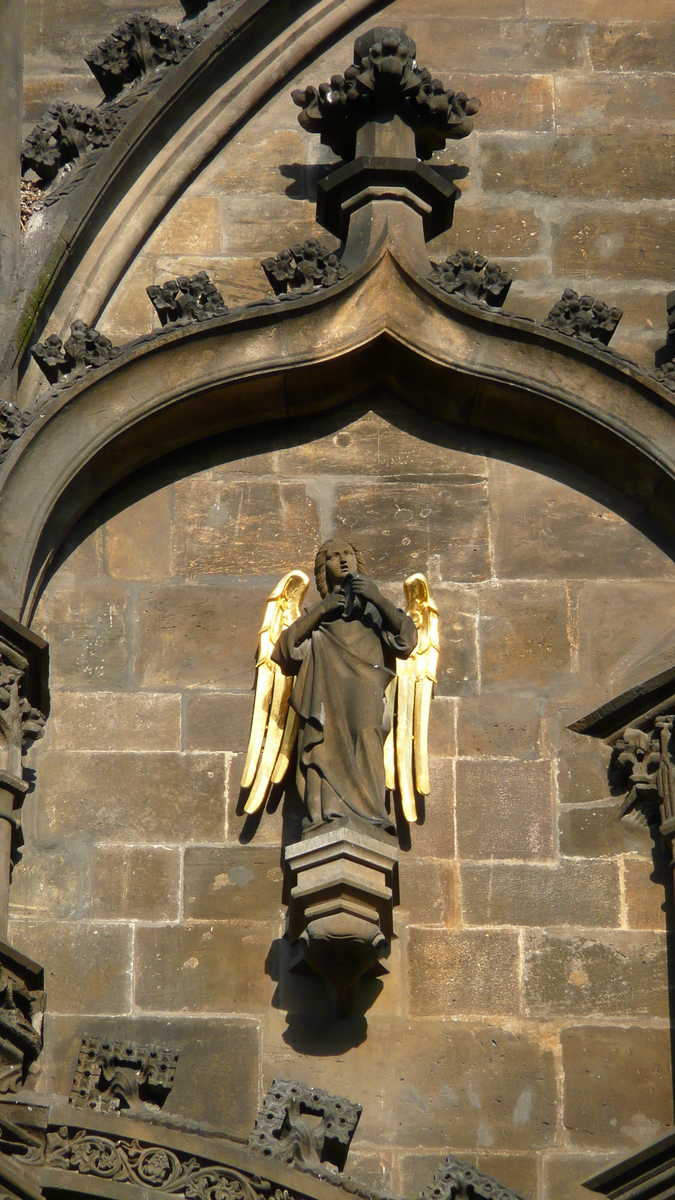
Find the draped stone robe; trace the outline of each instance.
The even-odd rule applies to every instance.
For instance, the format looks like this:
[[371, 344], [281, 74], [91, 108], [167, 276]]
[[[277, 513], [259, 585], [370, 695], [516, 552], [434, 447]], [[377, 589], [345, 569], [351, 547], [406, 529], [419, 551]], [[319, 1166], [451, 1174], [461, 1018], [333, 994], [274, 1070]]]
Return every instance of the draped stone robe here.
[[391, 726], [384, 691], [395, 674], [395, 657], [408, 658], [417, 643], [417, 633], [413, 620], [403, 613], [400, 634], [384, 629], [380, 612], [368, 601], [363, 611], [322, 624], [306, 641], [298, 645], [295, 634], [297, 622], [281, 634], [273, 655], [285, 674], [297, 674], [290, 703], [299, 715], [297, 784], [311, 827], [343, 817], [356, 817], [367, 824], [394, 831], [385, 803], [386, 794], [383, 745]]

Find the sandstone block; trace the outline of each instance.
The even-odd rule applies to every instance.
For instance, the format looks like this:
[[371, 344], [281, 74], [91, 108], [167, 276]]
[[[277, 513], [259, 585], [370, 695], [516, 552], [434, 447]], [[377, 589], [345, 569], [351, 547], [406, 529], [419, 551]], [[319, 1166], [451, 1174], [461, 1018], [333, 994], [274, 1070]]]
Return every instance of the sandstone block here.
[[239, 846], [226, 848], [194, 847], [186, 849], [184, 867], [184, 911], [186, 918], [197, 920], [273, 920], [279, 916], [283, 876], [278, 849], [254, 846]]
[[68, 837], [63, 845], [39, 850], [29, 844], [22, 846], [21, 857], [12, 870], [10, 893], [10, 914], [15, 917], [81, 918], [90, 914], [90, 896], [87, 884], [91, 848], [78, 838]]
[[135, 1003], [139, 1009], [200, 1012], [251, 1013], [266, 1009], [271, 1000], [275, 986], [265, 973], [265, 964], [272, 942], [280, 933], [279, 922], [272, 924], [203, 922], [170, 927], [138, 927], [136, 936]]
[[259, 631], [271, 586], [223, 587], [200, 585], [163, 585], [141, 590], [138, 613], [136, 671], [141, 686], [165, 688], [217, 685], [230, 690], [250, 691], [253, 682]]
[[[669, 281], [672, 277], [672, 238], [675, 227], [675, 217], [670, 211], [626, 213], [609, 211], [604, 213], [584, 211], [552, 226], [552, 255], [554, 271], [565, 279], [603, 277], [613, 280], [618, 276], [624, 279]], [[621, 304], [619, 299], [608, 295], [604, 298], [608, 302]]]
[[[224, 252], [230, 256], [255, 255], [259, 259], [277, 253], [296, 243], [301, 243], [310, 237], [317, 237], [323, 241], [324, 231], [315, 224], [315, 206], [308, 201], [293, 200], [285, 195], [243, 196], [224, 195], [221, 199], [222, 242]], [[217, 202], [218, 197], [203, 197], [209, 203]]]
[[553, 850], [553, 808], [551, 764], [545, 761], [513, 762], [465, 759], [457, 761], [457, 794], [456, 798], [458, 853], [463, 858], [539, 859], [551, 857]]
[[[672, 121], [675, 117], [675, 100], [666, 76], [631, 73], [613, 74], [605, 70], [591, 75], [560, 76], [556, 81], [556, 123], [558, 128], [565, 131], [581, 127], [624, 128], [631, 125], [643, 126], [644, 122]], [[670, 0], [661, 0], [662, 5], [669, 8]], [[579, 6], [579, 0], [569, 0], [569, 4]], [[634, 0], [626, 1], [634, 9]], [[612, 19], [618, 19], [614, 14], [606, 13]], [[623, 27], [622, 33], [634, 32]], [[609, 8], [611, 0], [604, 0]]]
[[667, 868], [656, 870], [652, 858], [634, 857], [626, 857], [623, 862], [623, 882], [626, 911], [626, 923], [630, 929], [666, 930], [665, 906], [665, 889], [670, 885], [667, 881]]
[[463, 588], [445, 586], [441, 588], [434, 586], [434, 596], [439, 609], [440, 631], [442, 653], [439, 662], [435, 692], [437, 696], [456, 696], [474, 693], [477, 689], [477, 642], [476, 638], [477, 616], [476, 596]]
[[516, 933], [488, 931], [453, 932], [410, 927], [408, 951], [411, 1011], [443, 1016], [485, 1013], [515, 1013], [519, 1010], [518, 941]]
[[[252, 1127], [257, 1109], [260, 1047], [258, 1032], [252, 1020], [225, 1018], [136, 1017], [132, 1018], [115, 1018], [114, 1031], [115, 1038], [177, 1049], [179, 1056], [174, 1084], [162, 1110], [164, 1114], [189, 1115], [195, 1122], [203, 1122], [245, 1138]], [[79, 1018], [55, 1016], [48, 1012], [45, 1021], [45, 1046], [41, 1059], [40, 1090], [63, 1095], [69, 1093], [82, 1036], [111, 1036], [110, 1018]]]
[[[424, 18], [415, 10], [415, 35], [419, 61], [427, 65], [436, 77], [445, 77], [452, 71], [454, 87], [463, 89], [463, 72], [534, 73], [582, 68], [584, 64], [584, 26], [553, 20], [538, 22], [518, 20], [459, 18], [448, 21], [446, 8], [440, 16]], [[501, 7], [497, 14], [493, 8], [488, 16], [502, 16]]]
[[201, 172], [195, 188], [204, 195], [259, 195], [264, 196], [288, 194], [292, 186], [291, 165], [303, 163], [305, 146], [303, 135], [299, 129], [287, 130], [276, 128], [269, 130], [261, 128], [260, 116], [248, 123], [244, 130], [228, 143]]
[[63, 580], [54, 580], [41, 599], [32, 628], [50, 641], [50, 681], [52, 687], [71, 687], [79, 691], [84, 689], [123, 688], [128, 685], [129, 643], [131, 632], [131, 618], [127, 588], [117, 583], [89, 582], [86, 588], [65, 576]]
[[586, 1016], [590, 1015], [660, 1017], [668, 1017], [668, 983], [665, 938], [659, 933], [612, 932], [600, 934], [530, 934], [526, 936], [524, 952], [524, 1000], [527, 1012], [533, 1016], [549, 1017], [553, 1014], [568, 1016]]
[[464, 697], [458, 702], [458, 753], [464, 757], [499, 756], [535, 758], [540, 757], [540, 720], [538, 703], [530, 697], [509, 693], [504, 694], [483, 692], [480, 696]]
[[294, 566], [312, 564], [319, 539], [317, 508], [304, 483], [269, 480], [223, 482], [197, 476], [176, 483], [173, 573], [185, 577], [234, 574], [239, 575], [277, 573], [281, 576]]
[[561, 1032], [564, 1078], [564, 1122], [570, 1145], [619, 1151], [629, 1147], [637, 1149], [664, 1133], [673, 1121], [673, 1105], [670, 1075], [670, 1041], [667, 1029], [643, 1028], [635, 1024], [624, 1028], [593, 1025], [565, 1028]]
[[410, 826], [410, 839], [415, 859], [426, 858], [453, 858], [455, 851], [454, 820], [454, 784], [452, 764], [449, 760], [430, 758], [430, 776], [431, 792], [427, 798], [417, 798], [419, 823]]
[[620, 200], [667, 199], [670, 195], [667, 178], [675, 157], [675, 137], [668, 133], [642, 130], [638, 133], [629, 130], [620, 135], [621, 153], [617, 155], [617, 136], [611, 133], [561, 133], [557, 135], [533, 134], [518, 139], [492, 135], [481, 140], [480, 153], [482, 185], [485, 189], [501, 193], [517, 190], [553, 197], [570, 197], [576, 199], [616, 199]]
[[484, 593], [480, 597], [479, 636], [483, 685], [508, 683], [516, 687], [519, 682], [543, 686], [565, 676], [570, 668], [570, 652], [567, 629], [567, 602], [562, 585], [529, 583], [503, 583]]
[[[639, 851], [646, 852], [653, 843], [647, 828], [628, 821], [617, 819], [618, 799], [612, 799], [600, 804], [562, 810], [559, 815], [559, 845], [561, 854], [572, 857], [588, 857], [595, 858]], [[633, 861], [626, 860], [627, 865]]]
[[431, 860], [418, 860], [413, 856], [401, 855], [399, 866], [401, 913], [406, 913], [410, 923], [416, 925], [456, 926], [459, 918], [459, 898], [455, 864]]
[[454, 252], [459, 246], [467, 246], [499, 262], [503, 256], [515, 257], [536, 255], [541, 252], [540, 236], [542, 224], [531, 209], [504, 209], [493, 206], [489, 209], [481, 206], [469, 204], [459, 207], [451, 230], [434, 240], [429, 249], [431, 260], [436, 260]]
[[558, 794], [561, 803], [567, 805], [591, 804], [608, 799], [610, 790], [607, 774], [611, 751], [602, 741], [572, 732], [566, 727], [583, 714], [593, 710], [606, 697], [606, 693], [591, 685], [583, 691], [575, 704], [558, 705], [554, 702], [549, 708], [543, 722], [543, 738], [544, 752], [557, 759], [558, 773]]
[[278, 854], [280, 848], [301, 840], [303, 810], [292, 779], [286, 779], [284, 787], [280, 787], [268, 800], [264, 809], [248, 818], [243, 811], [243, 798], [241, 792], [241, 784], [245, 755], [240, 754], [229, 756], [227, 791], [227, 843], [249, 843], [254, 837], [256, 846], [270, 846], [275, 848]]
[[488, 924], [546, 926], [574, 925], [590, 927], [619, 925], [619, 880], [617, 862], [610, 860], [561, 860], [557, 865], [529, 864], [463, 864], [461, 868], [463, 913], [465, 922], [472, 925]]
[[10, 922], [9, 937], [11, 944], [44, 966], [50, 1014], [104, 1013], [109, 1015], [128, 1012], [131, 1006], [132, 936], [131, 926], [68, 921], [15, 919]]
[[487, 485], [483, 482], [447, 483], [442, 477], [428, 482], [338, 485], [334, 510], [337, 529], [358, 531], [359, 548], [363, 550], [370, 572], [375, 578], [394, 582], [417, 569], [446, 581], [476, 582], [489, 576]]
[[217, 195], [200, 196], [191, 193], [181, 197], [162, 220], [161, 224], [147, 242], [146, 251], [150, 254], [178, 252], [184, 254], [193, 252], [211, 254], [220, 252], [222, 239], [220, 199]]
[[[600, 583], [584, 585], [579, 598], [579, 670], [593, 683], [602, 684], [610, 695], [619, 693], [636, 680], [632, 678], [638, 665], [662, 648], [673, 622], [672, 584], [648, 581], [643, 583], [618, 582], [609, 588]], [[654, 672], [647, 670], [647, 676]]]
[[438, 695], [432, 702], [430, 712], [429, 735], [429, 754], [439, 758], [449, 758], [454, 756], [456, 752], [455, 737], [455, 705], [452, 700]]
[[167, 842], [217, 840], [223, 837], [225, 808], [223, 755], [142, 754], [98, 753], [47, 753], [42, 757], [36, 795], [38, 842], [82, 834], [92, 841], [112, 842], [133, 839], [143, 842]]
[[583, 1186], [585, 1181], [608, 1166], [616, 1156], [610, 1155], [593, 1154], [589, 1152], [577, 1154], [553, 1153], [544, 1155], [544, 1195], [547, 1200], [588, 1200], [588, 1190]]
[[140, 847], [108, 845], [95, 847], [92, 855], [90, 871], [90, 886], [92, 898], [92, 915], [98, 919], [136, 919], [154, 921], [179, 919], [180, 911], [179, 879], [180, 871], [180, 851], [157, 847]]
[[[548, 74], [468, 74], [462, 70], [462, 88], [471, 96], [477, 96], [481, 99], [480, 120], [480, 132], [505, 129], [523, 131], [550, 131], [554, 126], [553, 76]], [[500, 2], [499, 15], [504, 16], [504, 5]], [[523, 237], [529, 237], [530, 229]], [[501, 253], [493, 249], [490, 253]], [[493, 16], [494, 10], [486, 15]], [[473, 12], [475, 16], [483, 14]]]
[[202, 750], [247, 751], [253, 705], [253, 695], [210, 692], [187, 695], [186, 700], [185, 725], [186, 749]]
[[105, 527], [105, 548], [109, 574], [114, 578], [126, 580], [162, 580], [171, 575], [171, 491], [167, 486], [136, 501], [108, 520]]
[[181, 728], [180, 696], [154, 693], [92, 692], [86, 693], [66, 692], [54, 692], [52, 699], [50, 748], [54, 750], [83, 751], [153, 751], [180, 750]]
[[[598, 24], [589, 31], [589, 52], [593, 70], [631, 71], [636, 70], [671, 71], [675, 51], [675, 33], [672, 27], [672, 11], [666, 8], [663, 0], [659, 4], [661, 19], [650, 10], [650, 23], [640, 20], [626, 26], [615, 24], [616, 14], [607, 11], [608, 24]], [[633, 17], [640, 18], [641, 13], [632, 12]]]

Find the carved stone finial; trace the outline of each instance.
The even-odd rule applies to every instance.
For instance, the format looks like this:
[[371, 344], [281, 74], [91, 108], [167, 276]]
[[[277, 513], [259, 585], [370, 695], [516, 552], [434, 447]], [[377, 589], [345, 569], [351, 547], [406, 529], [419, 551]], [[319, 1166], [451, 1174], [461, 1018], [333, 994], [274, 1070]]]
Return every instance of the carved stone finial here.
[[480, 101], [455, 92], [430, 75], [430, 71], [417, 65], [415, 42], [399, 28], [375, 27], [355, 40], [354, 63], [341, 75], [333, 75], [329, 83], [294, 91], [291, 98], [302, 110], [298, 121], [306, 131], [320, 133], [322, 142], [344, 159], [353, 158], [356, 152], [356, 134], [361, 127], [371, 121], [399, 117], [414, 130], [417, 157], [428, 159], [434, 151], [444, 148], [446, 140], [465, 137], [473, 130], [470, 118], [480, 108]]
[[101, 149], [110, 145], [122, 127], [124, 118], [121, 112], [107, 106], [92, 108], [68, 102], [57, 102], [50, 107], [23, 142], [21, 153], [21, 163], [22, 175], [32, 169], [44, 183], [50, 183], [64, 166], [93, 149]]
[[81, 320], [76, 320], [71, 326], [71, 335], [64, 344], [56, 335], [51, 335], [42, 343], [35, 344], [31, 351], [33, 357], [50, 383], [54, 384], [77, 369], [97, 368], [105, 364], [121, 353], [121, 349], [114, 346], [107, 337]]
[[[362, 1106], [344, 1098], [293, 1080], [274, 1079], [264, 1099], [248, 1141], [248, 1146], [264, 1155], [290, 1164], [299, 1163], [305, 1166], [317, 1166], [328, 1161], [339, 1170], [343, 1171], [351, 1142], [362, 1112]], [[321, 1119], [317, 1125], [311, 1125], [301, 1120], [304, 1113]]]
[[229, 311], [220, 293], [205, 271], [201, 271], [191, 277], [179, 276], [160, 285], [150, 285], [145, 289], [159, 317], [162, 327], [168, 323], [182, 325], [226, 315]]
[[310, 238], [301, 245], [297, 244], [273, 257], [263, 260], [261, 265], [276, 295], [310, 293], [316, 288], [327, 288], [345, 278], [350, 273], [347, 268], [342, 266], [339, 255], [320, 244], [317, 239]]
[[486, 257], [476, 252], [463, 248], [446, 258], [445, 262], [441, 263], [432, 262], [433, 270], [429, 278], [432, 283], [450, 294], [458, 295], [468, 303], [489, 305], [493, 307], [501, 307], [505, 301], [512, 282], [513, 278], [497, 264], [489, 262]]
[[101, 43], [84, 58], [108, 100], [114, 97], [128, 84], [159, 67], [167, 67], [181, 61], [196, 45], [195, 38], [172, 25], [151, 16], [133, 15], [123, 22]]
[[599, 342], [608, 345], [623, 314], [619, 308], [607, 306], [604, 302], [587, 295], [580, 296], [572, 289], [565, 289], [561, 298], [552, 308], [542, 325], [589, 343]]
[[419, 1200], [523, 1200], [520, 1194], [502, 1184], [494, 1178], [479, 1171], [471, 1165], [461, 1161], [453, 1155], [448, 1155], [435, 1172], [431, 1183], [420, 1193]]
[[82, 1041], [70, 1096], [70, 1102], [81, 1107], [87, 1107], [100, 1112], [123, 1111], [130, 1113], [161, 1109], [173, 1086], [178, 1057], [178, 1051], [133, 1042], [117, 1041], [102, 1037], [84, 1036]]

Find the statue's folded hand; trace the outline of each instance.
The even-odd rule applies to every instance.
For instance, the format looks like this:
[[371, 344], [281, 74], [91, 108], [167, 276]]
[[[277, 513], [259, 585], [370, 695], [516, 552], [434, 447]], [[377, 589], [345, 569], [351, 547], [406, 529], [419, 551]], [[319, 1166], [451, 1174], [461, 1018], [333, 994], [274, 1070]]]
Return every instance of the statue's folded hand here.
[[321, 622], [334, 620], [341, 616], [344, 611], [346, 602], [346, 598], [343, 592], [335, 591], [329, 593], [324, 597], [319, 606]]

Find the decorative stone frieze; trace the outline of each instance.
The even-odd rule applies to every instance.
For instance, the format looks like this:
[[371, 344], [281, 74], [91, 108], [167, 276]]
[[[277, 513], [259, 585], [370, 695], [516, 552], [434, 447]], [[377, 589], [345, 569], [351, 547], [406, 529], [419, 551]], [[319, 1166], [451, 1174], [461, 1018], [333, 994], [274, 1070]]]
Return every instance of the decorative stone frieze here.
[[276, 295], [299, 295], [311, 292], [317, 288], [328, 288], [347, 277], [350, 272], [341, 263], [339, 254], [329, 250], [313, 237], [301, 244], [297, 244], [273, 257], [263, 260], [261, 265]]
[[607, 306], [604, 302], [587, 295], [580, 296], [572, 289], [565, 289], [561, 298], [553, 307], [542, 324], [546, 327], [588, 343], [600, 343], [608, 345], [623, 314], [619, 308]]
[[70, 1103], [102, 1112], [127, 1111], [131, 1114], [161, 1109], [172, 1088], [178, 1059], [178, 1051], [133, 1042], [117, 1041], [101, 1037], [84, 1036], [82, 1042], [70, 1095]]
[[[316, 1166], [328, 1161], [340, 1171], [344, 1169], [350, 1145], [362, 1112], [362, 1105], [294, 1080], [274, 1079], [264, 1099], [248, 1141], [248, 1146], [266, 1156], [291, 1164], [299, 1163], [305, 1166]], [[321, 1119], [317, 1124], [310, 1124], [302, 1119], [305, 1114]]]
[[448, 257], [441, 263], [432, 262], [433, 271], [429, 277], [430, 281], [447, 293], [457, 295], [468, 303], [489, 305], [491, 307], [501, 307], [505, 301], [513, 280], [513, 278], [497, 264], [489, 262], [485, 256], [464, 247]]
[[205, 321], [214, 317], [227, 315], [229, 311], [220, 292], [204, 270], [191, 277], [179, 276], [160, 285], [150, 285], [145, 289], [159, 317], [162, 326], [169, 324], [183, 325], [198, 321]]
[[494, 1178], [479, 1171], [473, 1166], [461, 1161], [450, 1153], [435, 1172], [431, 1183], [420, 1192], [419, 1200], [523, 1200], [520, 1194], [502, 1184]]
[[152, 16], [134, 15], [123, 22], [101, 43], [91, 52], [85, 56], [85, 60], [108, 100], [116, 96], [124, 87], [159, 67], [166, 67], [180, 62], [194, 47], [196, 42], [190, 34]]
[[42, 343], [36, 344], [31, 351], [33, 357], [50, 383], [54, 384], [73, 372], [102, 366], [120, 354], [122, 349], [114, 346], [107, 337], [81, 320], [76, 320], [71, 326], [70, 337], [63, 343], [57, 335], [51, 335]]
[[344, 159], [353, 158], [356, 152], [357, 131], [365, 124], [379, 118], [383, 110], [400, 118], [413, 129], [418, 158], [429, 159], [435, 150], [443, 149], [447, 140], [466, 137], [472, 130], [470, 117], [478, 111], [481, 101], [453, 91], [416, 63], [416, 43], [400, 29], [376, 27], [355, 40], [354, 47], [354, 63], [341, 75], [332, 76], [330, 82], [293, 91], [292, 99], [302, 110], [298, 120], [305, 130], [320, 134], [322, 142]]
[[59, 102], [51, 106], [23, 142], [21, 153], [22, 174], [32, 169], [44, 183], [50, 183], [64, 166], [93, 150], [101, 149], [110, 145], [125, 123], [121, 110], [106, 105], [99, 108], [91, 108], [68, 102]]

